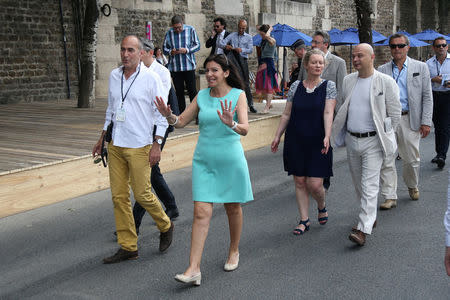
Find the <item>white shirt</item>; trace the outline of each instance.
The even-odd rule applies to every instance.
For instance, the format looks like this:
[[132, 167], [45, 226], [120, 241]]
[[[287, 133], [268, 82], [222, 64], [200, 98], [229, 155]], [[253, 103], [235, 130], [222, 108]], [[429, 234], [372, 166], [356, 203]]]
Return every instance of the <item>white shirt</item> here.
[[153, 71], [159, 75], [160, 79], [161, 79], [165, 94], [166, 94], [168, 97], [171, 86], [171, 75], [169, 70], [155, 60], [154, 60], [150, 66], [149, 68], [152, 72]]
[[348, 110], [347, 127], [348, 131], [356, 133], [364, 133], [374, 131], [376, 130], [374, 122], [371, 108], [370, 103], [370, 93], [373, 76], [365, 78], [358, 77], [358, 79], [351, 96]]
[[[151, 144], [153, 140], [153, 131], [154, 125], [157, 125], [156, 135], [164, 136], [168, 125], [167, 121], [159, 112], [154, 103], [156, 96], [160, 96], [167, 102], [167, 93], [165, 93], [162, 82], [158, 75], [141, 63], [135, 72], [126, 80], [121, 67], [117, 68], [112, 71], [109, 78], [108, 106], [103, 130], [106, 130], [112, 119], [114, 123], [112, 135], [113, 143], [116, 146], [130, 148], [139, 148]], [[122, 99], [121, 84], [123, 78], [123, 86], [122, 91], [125, 98], [123, 102], [123, 108], [125, 111], [125, 121], [120, 121], [116, 120], [117, 112], [120, 108], [122, 104]]]
[[225, 30], [223, 30], [217, 37], [216, 41], [216, 45], [215, 54], [224, 54], [224, 50], [221, 48], [220, 47], [220, 43], [223, 39], [225, 35]]
[[447, 204], [447, 210], [444, 217], [444, 223], [446, 231], [446, 246], [449, 247], [450, 247], [450, 170], [449, 172], [449, 183], [448, 187]]
[[442, 79], [441, 84], [433, 82], [432, 83], [432, 90], [435, 91], [450, 91], [450, 88], [448, 88], [444, 87], [444, 83], [446, 80], [450, 80], [450, 55], [448, 52], [442, 64], [437, 60], [436, 55], [431, 58], [426, 62], [430, 72], [430, 77], [433, 78], [436, 76], [441, 75]]

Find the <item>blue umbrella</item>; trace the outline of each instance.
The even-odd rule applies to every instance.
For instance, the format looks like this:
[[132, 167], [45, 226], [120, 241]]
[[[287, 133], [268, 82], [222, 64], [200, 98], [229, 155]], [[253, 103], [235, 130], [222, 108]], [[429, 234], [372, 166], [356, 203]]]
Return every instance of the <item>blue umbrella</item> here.
[[442, 34], [430, 29], [427, 29], [419, 33], [413, 35], [411, 36], [419, 40], [426, 41], [431, 41], [438, 37], [447, 37], [443, 34]]
[[[428, 43], [421, 41], [415, 38], [411, 35], [407, 37], [409, 38], [410, 43], [410, 47], [421, 47], [429, 45]], [[376, 46], [388, 46], [389, 44], [389, 38], [392, 36], [390, 36], [384, 41], [379, 43], [373, 44]], [[398, 31], [400, 32], [396, 32], [406, 35], [407, 32]]]
[[[273, 30], [270, 35], [276, 40], [277, 46], [286, 47], [290, 46], [299, 39], [302, 39], [306, 45], [311, 45], [312, 38], [309, 36], [299, 31], [292, 27], [285, 24], [279, 24], [279, 23], [273, 26]], [[262, 40], [262, 39], [259, 33], [253, 37], [253, 46], [259, 46]]]
[[359, 44], [359, 41], [358, 30], [354, 28], [348, 28], [344, 30], [339, 32], [335, 29], [330, 36], [330, 44], [333, 45], [348, 45]]
[[329, 29], [328, 33], [330, 37], [330, 44], [333, 44], [338, 38], [339, 40], [339, 38], [341, 31], [338, 29], [334, 28], [330, 30]]
[[387, 39], [387, 37], [378, 32], [374, 30], [372, 30], [372, 37], [373, 43], [375, 43], [383, 41]]
[[[330, 37], [330, 41], [331, 45], [351, 45], [358, 44], [360, 43], [358, 30], [355, 28], [347, 28], [346, 30], [340, 31], [336, 29], [333, 29], [329, 31]], [[380, 33], [374, 30], [372, 30], [372, 39], [374, 43], [382, 41], [387, 39], [387, 37], [386, 37]]]

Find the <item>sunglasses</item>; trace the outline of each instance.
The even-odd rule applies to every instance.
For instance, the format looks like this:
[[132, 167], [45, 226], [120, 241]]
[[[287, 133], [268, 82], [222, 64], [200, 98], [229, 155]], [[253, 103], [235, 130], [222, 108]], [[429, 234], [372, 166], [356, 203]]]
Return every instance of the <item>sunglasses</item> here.
[[389, 44], [389, 47], [392, 49], [399, 48], [401, 49], [407, 46], [407, 44]]
[[447, 44], [437, 44], [439, 45], [434, 45], [435, 48], [443, 48], [447, 47]]

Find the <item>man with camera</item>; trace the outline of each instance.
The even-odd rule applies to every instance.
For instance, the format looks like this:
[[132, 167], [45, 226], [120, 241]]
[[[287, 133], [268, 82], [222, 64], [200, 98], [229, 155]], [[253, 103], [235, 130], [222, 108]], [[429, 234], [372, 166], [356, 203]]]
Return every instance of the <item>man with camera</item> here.
[[[130, 199], [130, 185], [133, 190], [135, 200], [152, 216], [160, 232], [160, 239], [159, 250], [162, 252], [168, 249], [172, 242], [173, 230], [173, 224], [162, 208], [161, 204], [151, 191], [150, 176], [150, 167], [159, 162], [161, 155], [160, 145], [156, 141], [163, 138], [168, 126], [166, 119], [159, 113], [154, 104], [157, 95], [167, 100], [167, 96], [164, 92], [161, 80], [158, 75], [143, 65], [141, 59], [142, 42], [135, 35], [129, 35], [122, 40], [120, 51], [122, 66], [113, 70], [109, 78], [108, 106], [106, 112], [104, 128], [100, 138], [94, 147], [92, 152], [93, 156], [100, 154], [103, 142], [103, 138], [108, 128], [112, 129], [110, 133], [111, 139], [108, 146], [108, 158], [110, 182], [118, 242], [121, 247], [114, 255], [103, 260], [105, 264], [117, 263], [121, 261], [138, 258], [137, 243], [137, 237]], [[157, 128], [153, 141], [153, 129], [156, 124]], [[112, 122], [113, 126], [109, 126]]]

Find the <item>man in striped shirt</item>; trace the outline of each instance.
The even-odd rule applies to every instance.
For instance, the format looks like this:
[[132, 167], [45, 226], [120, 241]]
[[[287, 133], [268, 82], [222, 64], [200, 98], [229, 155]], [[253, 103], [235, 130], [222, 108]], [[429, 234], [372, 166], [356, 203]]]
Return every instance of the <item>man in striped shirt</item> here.
[[169, 55], [169, 62], [167, 66], [171, 73], [178, 100], [180, 113], [184, 111], [186, 106], [185, 103], [184, 91], [185, 83], [191, 103], [197, 93], [196, 87], [195, 76], [196, 62], [194, 53], [200, 49], [200, 44], [198, 36], [194, 28], [191, 26], [183, 24], [183, 20], [181, 16], [174, 16], [171, 20], [172, 27], [167, 32], [165, 36], [163, 47], [164, 54]]

